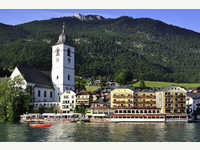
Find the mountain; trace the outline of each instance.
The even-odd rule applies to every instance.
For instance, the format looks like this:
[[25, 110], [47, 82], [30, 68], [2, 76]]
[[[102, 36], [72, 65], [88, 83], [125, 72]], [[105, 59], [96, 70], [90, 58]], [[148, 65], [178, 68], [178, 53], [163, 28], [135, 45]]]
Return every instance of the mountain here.
[[103, 78], [107, 80], [115, 79], [119, 74], [121, 72], [128, 74], [130, 79], [140, 79], [158, 81], [185, 82], [200, 82], [200, 34], [196, 32], [171, 25], [169, 25], [161, 21], [148, 18], [141, 18], [135, 19], [127, 16], [123, 16], [115, 19], [107, 18], [96, 15], [86, 15], [76, 14], [75, 16], [67, 17], [55, 18], [48, 20], [34, 21], [22, 24], [16, 26], [0, 25], [0, 68], [6, 68], [0, 72], [4, 72], [8, 67], [12, 68], [16, 65], [21, 65], [31, 67], [36, 67], [42, 70], [47, 70], [51, 69], [51, 46], [55, 44], [61, 31], [62, 24], [65, 23], [66, 32], [69, 40], [69, 44], [75, 47], [76, 55], [76, 74], [84, 77]]
[[97, 15], [90, 15], [84, 16], [86, 15], [81, 15], [80, 13], [76, 13], [74, 17], [75, 17], [82, 21], [90, 21], [99, 20], [103, 20], [104, 18], [104, 17]]
[[7, 42], [16, 40], [20, 38], [23, 38], [29, 34], [27, 31], [25, 31], [17, 26], [12, 26], [0, 23], [0, 44]]

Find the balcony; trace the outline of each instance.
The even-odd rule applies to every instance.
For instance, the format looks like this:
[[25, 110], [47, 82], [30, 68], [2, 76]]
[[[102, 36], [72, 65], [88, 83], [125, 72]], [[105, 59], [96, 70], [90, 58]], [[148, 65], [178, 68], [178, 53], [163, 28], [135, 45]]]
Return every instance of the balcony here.
[[77, 97], [76, 100], [89, 100], [89, 98], [81, 98]]
[[184, 103], [186, 102], [182, 100], [178, 100], [178, 103]]
[[134, 107], [132, 106], [113, 106], [113, 109], [134, 109]]
[[134, 98], [151, 98], [155, 99], [157, 97], [154, 95], [133, 95]]
[[127, 101], [123, 100], [119, 101], [120, 100], [114, 100], [113, 103], [117, 103], [117, 104], [121, 103], [132, 104], [135, 102], [133, 101]]
[[113, 94], [113, 98], [132, 98], [134, 96], [130, 94], [127, 95], [123, 94]]
[[85, 105], [89, 105], [89, 102], [77, 102], [76, 105], [81, 105], [81, 104]]
[[166, 106], [165, 108], [166, 110], [170, 110], [173, 109], [173, 106]]
[[143, 104], [156, 104], [156, 101], [138, 101], [134, 103]]
[[174, 97], [175, 95], [170, 94], [166, 94], [165, 97]]
[[183, 106], [179, 106], [176, 108], [181, 109], [185, 109], [185, 107]]
[[92, 106], [91, 109], [109, 109], [111, 108], [107, 106], [99, 107]]
[[126, 101], [113, 101], [113, 103], [126, 103]]
[[186, 96], [182, 94], [178, 94], [180, 95], [177, 95], [177, 97], [184, 97]]

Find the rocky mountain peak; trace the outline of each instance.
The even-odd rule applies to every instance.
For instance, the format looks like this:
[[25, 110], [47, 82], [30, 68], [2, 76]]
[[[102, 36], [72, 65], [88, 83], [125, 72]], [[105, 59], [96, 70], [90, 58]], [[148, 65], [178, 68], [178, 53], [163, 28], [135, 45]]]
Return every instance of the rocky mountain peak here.
[[89, 21], [98, 20], [102, 20], [105, 18], [99, 15], [83, 15], [79, 13], [77, 13], [73, 16], [76, 18], [82, 21]]

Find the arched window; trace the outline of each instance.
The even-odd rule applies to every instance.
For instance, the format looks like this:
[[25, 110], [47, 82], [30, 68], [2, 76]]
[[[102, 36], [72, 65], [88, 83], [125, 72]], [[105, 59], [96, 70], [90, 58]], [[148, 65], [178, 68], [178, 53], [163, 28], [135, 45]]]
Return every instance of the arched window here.
[[44, 97], [46, 97], [46, 91], [44, 91]]
[[40, 90], [38, 90], [38, 97], [40, 97]]
[[70, 80], [70, 75], [68, 75], [68, 80]]
[[60, 52], [59, 54], [60, 51], [58, 47], [56, 50], [56, 56], [60, 56]]
[[71, 56], [70, 48], [68, 48], [67, 51], [67, 56]]
[[59, 79], [59, 76], [57, 76], [57, 79]]
[[50, 96], [52, 99], [53, 94], [51, 90], [50, 92]]

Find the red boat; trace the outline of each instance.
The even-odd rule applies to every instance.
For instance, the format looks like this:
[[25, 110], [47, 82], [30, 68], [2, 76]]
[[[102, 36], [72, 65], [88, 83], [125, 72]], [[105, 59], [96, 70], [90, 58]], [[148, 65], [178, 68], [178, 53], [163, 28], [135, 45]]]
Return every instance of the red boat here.
[[29, 127], [51, 127], [53, 125], [49, 124], [29, 124]]

